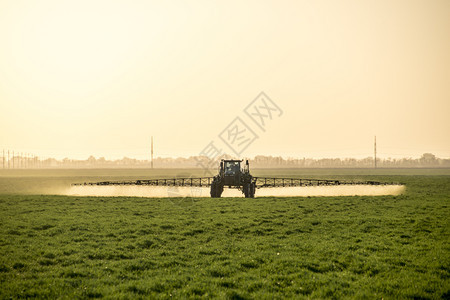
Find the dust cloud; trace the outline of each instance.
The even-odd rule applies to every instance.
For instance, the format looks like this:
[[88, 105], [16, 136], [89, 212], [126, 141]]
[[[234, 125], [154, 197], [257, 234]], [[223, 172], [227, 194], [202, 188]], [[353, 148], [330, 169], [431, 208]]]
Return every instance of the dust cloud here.
[[406, 187], [402, 185], [382, 185], [378, 186], [368, 185], [343, 185], [341, 186], [324, 186], [302, 187], [296, 187], [263, 189], [257, 190], [258, 196], [298, 196], [302, 197], [315, 196], [370, 196], [393, 195], [398, 195], [403, 193]]
[[66, 195], [87, 196], [100, 196], [117, 197], [122, 196], [145, 197], [205, 197], [209, 196], [209, 189], [193, 189], [185, 187], [174, 187], [154, 186], [156, 187], [148, 186], [140, 186], [136, 185], [134, 186], [71, 186], [65, 193]]
[[[140, 186], [72, 186], [60, 194], [75, 196], [97, 196], [118, 197], [122, 196], [143, 197], [210, 197], [210, 193], [209, 188], [183, 187], [162, 187]], [[291, 197], [295, 196], [299, 197], [318, 196], [362, 196], [399, 195], [405, 191], [405, 186], [401, 185], [383, 185], [379, 186], [365, 185], [353, 185], [351, 186], [289, 187], [279, 188], [264, 188], [256, 190], [256, 197], [263, 197], [273, 196], [280, 197]], [[235, 189], [225, 189], [221, 197], [243, 197], [242, 193]]]

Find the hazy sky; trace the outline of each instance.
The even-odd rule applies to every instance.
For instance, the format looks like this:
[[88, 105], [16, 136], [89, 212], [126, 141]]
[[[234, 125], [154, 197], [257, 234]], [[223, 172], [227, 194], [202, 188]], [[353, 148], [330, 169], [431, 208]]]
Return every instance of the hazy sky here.
[[[257, 154], [299, 157], [365, 157], [373, 154], [373, 138], [377, 136], [378, 152], [381, 157], [419, 156], [426, 151], [441, 157], [450, 157], [450, 0], [326, 1], [94, 1], [36, 1], [0, 0], [0, 148], [46, 156], [84, 158], [91, 154], [108, 158], [149, 157], [150, 137], [155, 136], [155, 156], [196, 156], [212, 141], [225, 152], [232, 153], [218, 136], [237, 116], [259, 136], [240, 156], [252, 157]], [[284, 112], [267, 121], [265, 133], [249, 119], [243, 110], [263, 90]]]

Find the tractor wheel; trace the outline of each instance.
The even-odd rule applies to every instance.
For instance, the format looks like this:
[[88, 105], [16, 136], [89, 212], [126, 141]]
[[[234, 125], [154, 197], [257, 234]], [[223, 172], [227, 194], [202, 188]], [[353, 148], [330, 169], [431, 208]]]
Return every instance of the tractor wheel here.
[[224, 188], [223, 185], [222, 185], [218, 183], [216, 187], [216, 197], [219, 198], [220, 198]]
[[250, 196], [250, 185], [251, 185], [250, 183], [246, 183], [245, 185], [244, 183], [243, 189], [245, 198], [249, 198]]
[[216, 196], [216, 182], [213, 182], [211, 185], [210, 190], [210, 194], [212, 198], [215, 198]]
[[255, 196], [256, 185], [254, 182], [249, 184], [250, 188], [250, 190], [249, 194], [250, 198], [254, 198]]
[[212, 198], [220, 198], [223, 191], [223, 187], [219, 182], [215, 181], [213, 181], [211, 185], [210, 194]]

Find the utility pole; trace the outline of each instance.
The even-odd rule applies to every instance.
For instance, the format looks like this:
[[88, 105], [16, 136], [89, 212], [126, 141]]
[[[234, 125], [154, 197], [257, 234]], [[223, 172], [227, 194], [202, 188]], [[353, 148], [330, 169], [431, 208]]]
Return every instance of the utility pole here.
[[12, 167], [14, 170], [14, 151], [12, 151]]
[[377, 150], [376, 141], [376, 137], [375, 135], [374, 142], [374, 168], [377, 168]]
[[153, 135], [151, 138], [151, 169], [153, 169]]
[[3, 165], [3, 169], [5, 169], [5, 151], [3, 148], [3, 160], [2, 161]]
[[8, 170], [10, 167], [10, 152], [8, 149]]

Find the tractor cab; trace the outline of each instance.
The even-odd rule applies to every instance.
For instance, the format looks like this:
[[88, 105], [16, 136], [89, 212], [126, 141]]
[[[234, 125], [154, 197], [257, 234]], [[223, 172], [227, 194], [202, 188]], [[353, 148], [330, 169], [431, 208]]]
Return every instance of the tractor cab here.
[[221, 170], [220, 170], [223, 175], [224, 179], [224, 185], [234, 186], [239, 184], [240, 182], [241, 172], [240, 163], [241, 165], [241, 160], [223, 160], [221, 163]]
[[225, 161], [224, 164], [224, 174], [229, 176], [234, 175], [240, 172], [240, 161]]

